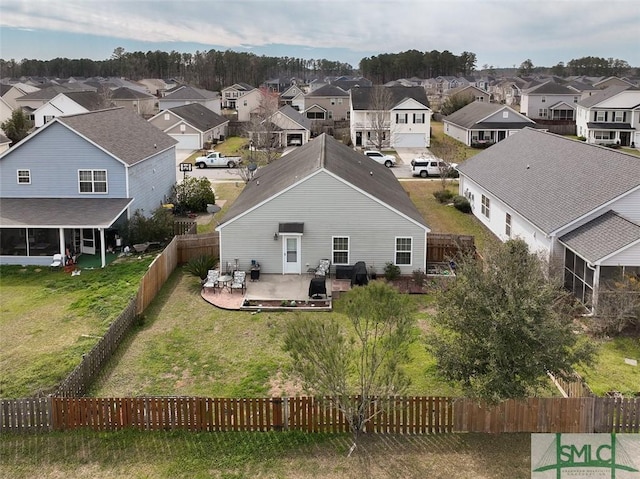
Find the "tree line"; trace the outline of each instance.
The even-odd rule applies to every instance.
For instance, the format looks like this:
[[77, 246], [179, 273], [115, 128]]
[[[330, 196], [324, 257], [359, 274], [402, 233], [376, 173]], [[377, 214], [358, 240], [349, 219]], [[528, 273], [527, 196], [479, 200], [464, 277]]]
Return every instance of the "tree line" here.
[[190, 53], [155, 51], [146, 51], [126, 52], [124, 48], [117, 47], [110, 59], [102, 60], [58, 58], [48, 60], [24, 59], [20, 61], [0, 59], [0, 67], [1, 77], [18, 78], [24, 76], [33, 76], [58, 78], [81, 77], [125, 77], [132, 80], [139, 80], [145, 78], [173, 78], [214, 91], [233, 84], [241, 82], [256, 86], [269, 79], [280, 77], [307, 79], [316, 76], [328, 76], [351, 75], [354, 71], [350, 64], [324, 59], [306, 59], [290, 57], [279, 57], [259, 56], [252, 53], [214, 50]]
[[[236, 83], [242, 82], [257, 86], [269, 79], [281, 77], [309, 80], [315, 77], [350, 75], [359, 74], [369, 79], [376, 85], [400, 78], [434, 78], [440, 76], [469, 76], [476, 72], [476, 54], [466, 51], [456, 55], [447, 50], [441, 51], [435, 50], [422, 52], [414, 49], [398, 53], [386, 53], [364, 58], [360, 62], [358, 71], [349, 64], [325, 59], [306, 59], [291, 57], [273, 57], [244, 52], [208, 50], [193, 53], [165, 52], [161, 50], [128, 52], [122, 47], [117, 47], [109, 59], [102, 60], [58, 58], [48, 60], [24, 59], [20, 61], [0, 59], [0, 77], [18, 78], [24, 76], [63, 78], [76, 77], [125, 77], [132, 80], [147, 78], [173, 78], [214, 91]], [[528, 58], [520, 66], [519, 74], [549, 73], [564, 77], [572, 75], [601, 76], [621, 76], [633, 74], [633, 69], [625, 60], [589, 56], [559, 63], [552, 67], [535, 67]], [[491, 74], [493, 67], [486, 65], [482, 67]]]

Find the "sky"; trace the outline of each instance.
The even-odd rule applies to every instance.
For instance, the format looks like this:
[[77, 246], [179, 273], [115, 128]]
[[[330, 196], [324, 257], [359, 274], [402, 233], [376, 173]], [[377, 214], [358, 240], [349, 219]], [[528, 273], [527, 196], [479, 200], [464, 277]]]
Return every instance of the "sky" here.
[[69, 58], [109, 59], [118, 46], [129, 52], [159, 50], [168, 52], [193, 53], [211, 50], [251, 52], [259, 55], [340, 61], [357, 68], [361, 59], [385, 53], [396, 53], [412, 49], [423, 51], [449, 51], [457, 56], [466, 51], [476, 54], [478, 71], [486, 65], [497, 68], [518, 66], [529, 58], [535, 66], [550, 66], [587, 56], [621, 59], [636, 67], [640, 67], [640, 0], [273, 0], [0, 0], [0, 58], [7, 60]]

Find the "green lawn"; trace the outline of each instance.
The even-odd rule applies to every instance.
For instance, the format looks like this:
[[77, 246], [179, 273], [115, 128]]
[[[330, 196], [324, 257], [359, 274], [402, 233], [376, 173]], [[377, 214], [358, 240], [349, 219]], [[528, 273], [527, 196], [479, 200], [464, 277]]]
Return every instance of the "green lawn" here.
[[625, 358], [634, 359], [640, 364], [640, 338], [621, 337], [599, 341], [597, 362], [592, 369], [577, 369], [589, 386], [597, 395], [603, 395], [610, 391], [618, 391], [628, 396], [633, 396], [640, 393], [640, 366], [633, 366], [625, 363]]
[[263, 478], [300, 479], [323, 478], [492, 479], [518, 479], [530, 477], [530, 434], [502, 434], [489, 437], [483, 434], [449, 434], [414, 436], [364, 436], [352, 457], [346, 457], [352, 440], [346, 435], [307, 434], [294, 432], [268, 433], [239, 433], [143, 432], [127, 431], [96, 433], [89, 431], [78, 431], [32, 435], [1, 435], [0, 440], [0, 477], [23, 479], [37, 477], [41, 479], [57, 479], [64, 477], [77, 479], [224, 478], [228, 479]]
[[23, 397], [39, 391], [48, 391], [73, 370], [80, 361], [83, 354], [89, 351], [137, 291], [139, 282], [154, 256], [146, 256], [141, 260], [133, 259], [123, 262], [110, 264], [105, 269], [83, 270], [80, 276], [72, 276], [59, 270], [39, 267], [0, 266], [0, 360], [0, 397]]
[[[198, 279], [177, 270], [144, 315], [144, 324], [130, 336], [92, 391], [92, 395], [104, 397], [148, 395], [168, 395], [222, 397], [257, 397], [302, 394], [301, 387], [289, 377], [290, 359], [282, 350], [282, 342], [287, 323], [298, 314], [311, 316], [322, 322], [333, 315], [346, 326], [348, 321], [340, 313], [304, 312], [263, 312], [255, 315], [245, 312], [219, 310], [201, 299]], [[424, 346], [424, 330], [428, 328], [430, 296], [411, 296], [410, 300], [422, 311], [418, 313], [419, 325], [411, 351], [412, 360], [407, 370], [412, 380], [410, 395], [460, 395], [460, 391], [439, 379], [433, 358], [428, 355]]]

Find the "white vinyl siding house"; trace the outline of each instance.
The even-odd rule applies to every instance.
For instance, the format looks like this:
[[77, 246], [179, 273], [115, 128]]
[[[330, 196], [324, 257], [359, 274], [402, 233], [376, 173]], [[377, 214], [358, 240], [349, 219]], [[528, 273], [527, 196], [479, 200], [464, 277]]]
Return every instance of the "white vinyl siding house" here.
[[[640, 164], [634, 156], [604, 147], [596, 146], [527, 128], [520, 133], [491, 147], [459, 166], [460, 178], [460, 193], [469, 199], [474, 215], [492, 232], [503, 241], [513, 238], [523, 239], [531, 250], [554, 262], [559, 261], [565, 268], [565, 286], [588, 307], [597, 307], [597, 292], [599, 288], [602, 268], [613, 266], [640, 274]], [[567, 188], [568, 183], [575, 187]]]

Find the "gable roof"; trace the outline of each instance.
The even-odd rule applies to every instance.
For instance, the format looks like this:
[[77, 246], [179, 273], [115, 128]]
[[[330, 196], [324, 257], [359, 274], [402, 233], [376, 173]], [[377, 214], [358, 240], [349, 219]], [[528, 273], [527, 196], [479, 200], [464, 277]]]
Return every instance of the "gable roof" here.
[[94, 143], [129, 165], [133, 165], [175, 145], [177, 141], [130, 110], [121, 107], [73, 115], [57, 117], [42, 128], [47, 128], [58, 122], [66, 126]]
[[532, 87], [524, 91], [523, 94], [550, 95], [558, 94], [559, 95], [577, 95], [579, 92], [572, 88], [567, 86], [556, 83], [550, 79], [544, 83]]
[[[417, 101], [427, 107], [430, 105], [424, 88], [413, 86], [409, 87], [403, 86], [392, 86], [390, 87], [383, 87], [390, 93], [393, 104], [390, 109], [402, 101], [407, 98], [411, 98]], [[351, 101], [354, 110], [366, 110], [370, 109], [373, 93], [376, 87], [360, 87], [351, 89]]]
[[126, 87], [119, 87], [111, 92], [110, 97], [114, 100], [132, 100], [151, 99], [155, 99], [155, 97], [145, 92], [140, 91], [136, 90]]
[[305, 95], [305, 97], [348, 97], [349, 93], [338, 86], [332, 85], [327, 84], [310, 92]]
[[635, 243], [640, 241], [640, 225], [633, 223], [615, 212], [610, 210], [567, 234], [560, 237], [560, 241], [589, 262], [593, 264]]
[[72, 92], [61, 93], [81, 106], [90, 111], [94, 111], [100, 109], [103, 103], [101, 95], [95, 92], [89, 91], [76, 91]]
[[245, 187], [222, 220], [221, 224], [228, 222], [275, 196], [301, 180], [321, 170], [325, 170], [410, 218], [418, 224], [427, 228], [423, 218], [390, 169], [369, 159], [326, 134], [322, 135], [257, 171], [254, 177]]
[[538, 126], [534, 121], [521, 114], [509, 107], [501, 104], [481, 102], [473, 102], [445, 117], [443, 121], [457, 125], [463, 128], [470, 129], [474, 127], [487, 126], [486, 122], [483, 122], [486, 118], [502, 110], [506, 110], [513, 114], [514, 121], [503, 122], [498, 125], [492, 123], [493, 127], [502, 129], [515, 128], [523, 128], [528, 125], [534, 127]]
[[281, 113], [293, 121], [301, 125], [304, 129], [311, 130], [312, 122], [305, 116], [304, 116], [298, 111], [289, 105], [285, 105], [279, 109], [277, 113]]
[[80, 88], [71, 89], [66, 87], [57, 85], [53, 85], [45, 88], [36, 90], [17, 98], [16, 100], [51, 100], [60, 93], [66, 93], [74, 91], [86, 91]]
[[461, 175], [467, 177], [498, 198], [544, 232], [550, 234], [631, 191], [640, 188], [640, 162], [637, 157], [608, 148], [590, 144], [534, 129], [527, 128], [499, 142], [463, 163], [458, 168]]
[[169, 110], [199, 130], [203, 132], [230, 121], [220, 115], [219, 115], [203, 105], [198, 103], [190, 103], [192, 104], [178, 106], [170, 109]]
[[162, 99], [171, 100], [205, 100], [216, 99], [218, 96], [217, 92], [214, 92], [186, 85], [181, 85], [167, 91]]
[[578, 102], [578, 105], [585, 108], [590, 108], [606, 100], [607, 99], [615, 96], [626, 90], [638, 90], [640, 89], [631, 86], [613, 85], [602, 90]]

